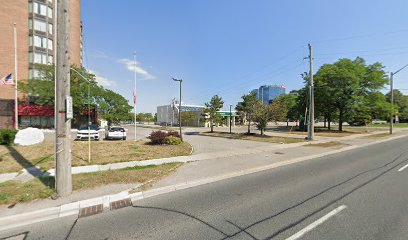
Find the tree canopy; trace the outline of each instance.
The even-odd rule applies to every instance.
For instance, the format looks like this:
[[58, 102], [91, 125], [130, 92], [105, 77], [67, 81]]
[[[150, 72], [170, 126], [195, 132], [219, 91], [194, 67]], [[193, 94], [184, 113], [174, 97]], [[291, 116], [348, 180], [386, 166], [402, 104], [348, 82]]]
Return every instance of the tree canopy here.
[[[114, 123], [124, 120], [129, 120], [129, 113], [132, 108], [124, 97], [114, 91], [104, 88], [97, 83], [94, 74], [88, 72], [83, 68], [72, 67], [88, 80], [84, 79], [75, 72], [71, 70], [71, 95], [73, 99], [74, 120], [83, 113], [83, 111], [89, 107], [89, 103], [94, 106], [97, 106], [101, 118], [107, 120], [109, 124], [113, 122]], [[37, 65], [34, 67], [38, 70], [39, 75], [33, 79], [28, 80], [27, 83], [22, 82], [19, 87], [23, 92], [27, 93], [29, 97], [28, 101], [37, 105], [54, 105], [54, 65]], [[88, 86], [89, 88], [90, 96], [88, 96]]]
[[380, 111], [387, 112], [387, 104], [384, 98], [380, 97], [380, 90], [388, 83], [388, 79], [383, 69], [383, 65], [377, 62], [368, 66], [363, 58], [358, 57], [354, 60], [346, 59], [341, 59], [332, 64], [323, 64], [315, 75], [315, 101], [317, 113], [330, 119], [334, 112], [338, 115], [339, 130], [342, 131], [342, 126], [344, 121], [355, 122], [368, 122], [374, 114], [378, 114]]
[[204, 113], [207, 113], [209, 116], [210, 122], [211, 132], [213, 132], [213, 124], [215, 121], [216, 120], [220, 118], [220, 116], [218, 112], [223, 106], [224, 102], [221, 97], [217, 96], [219, 95], [214, 95], [208, 103], [205, 103], [205, 106]]

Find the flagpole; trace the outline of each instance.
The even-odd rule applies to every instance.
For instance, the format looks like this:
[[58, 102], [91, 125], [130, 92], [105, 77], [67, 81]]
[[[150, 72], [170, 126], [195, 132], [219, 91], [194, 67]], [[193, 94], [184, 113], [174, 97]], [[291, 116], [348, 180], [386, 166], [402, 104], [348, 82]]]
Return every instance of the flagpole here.
[[133, 95], [134, 94], [133, 98], [134, 104], [134, 120], [135, 118], [134, 125], [134, 141], [137, 141], [137, 137], [136, 118], [137, 115], [136, 110], [136, 52], [134, 52], [134, 68], [135, 66], [134, 73], [134, 91]]
[[19, 130], [18, 129], [18, 70], [17, 51], [17, 38], [16, 23], [14, 23], [14, 29], [13, 27], [14, 33], [14, 44], [15, 70], [15, 75], [14, 73], [15, 81], [14, 79], [15, 85], [14, 89], [15, 95], [15, 129]]

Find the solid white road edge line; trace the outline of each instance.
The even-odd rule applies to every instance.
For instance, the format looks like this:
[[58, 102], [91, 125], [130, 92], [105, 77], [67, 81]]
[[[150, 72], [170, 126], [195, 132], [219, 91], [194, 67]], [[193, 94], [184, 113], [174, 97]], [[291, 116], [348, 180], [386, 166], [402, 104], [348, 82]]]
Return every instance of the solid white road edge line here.
[[399, 169], [398, 171], [402, 171], [407, 168], [408, 168], [408, 164], [404, 166]]
[[304, 228], [300, 231], [285, 240], [294, 240], [298, 239], [308, 232], [312, 230], [327, 220], [341, 211], [347, 208], [347, 206], [343, 205], [341, 205], [341, 206], [333, 210], [321, 218], [317, 220], [311, 224]]

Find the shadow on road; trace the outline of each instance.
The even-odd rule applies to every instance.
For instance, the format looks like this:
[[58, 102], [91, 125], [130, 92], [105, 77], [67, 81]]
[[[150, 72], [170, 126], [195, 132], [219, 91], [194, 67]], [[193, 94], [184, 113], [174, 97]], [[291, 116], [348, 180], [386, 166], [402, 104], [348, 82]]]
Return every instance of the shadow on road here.
[[366, 174], [386, 168], [386, 169], [380, 172], [368, 180], [351, 189], [340, 196], [330, 201], [324, 205], [303, 217], [279, 229], [264, 239], [271, 239], [299, 224], [305, 220], [329, 207], [339, 201], [372, 182], [378, 179], [387, 173], [406, 163], [408, 159], [404, 159], [396, 164], [392, 165], [402, 158], [404, 154], [408, 153], [408, 151], [402, 153], [384, 165], [361, 172], [339, 183], [329, 187], [291, 206], [272, 215], [255, 222], [244, 227], [239, 226], [232, 221], [226, 219], [227, 222], [238, 229], [235, 233], [229, 234], [221, 230], [210, 223], [190, 214], [178, 210], [149, 206], [134, 206], [134, 208], [158, 210], [180, 214], [197, 221], [205, 225], [223, 235], [222, 239], [228, 239], [236, 236], [239, 234], [244, 233], [253, 239], [259, 240], [249, 232], [248, 229], [266, 221], [271, 220], [276, 217], [300, 206], [318, 197], [331, 190], [332, 190]]

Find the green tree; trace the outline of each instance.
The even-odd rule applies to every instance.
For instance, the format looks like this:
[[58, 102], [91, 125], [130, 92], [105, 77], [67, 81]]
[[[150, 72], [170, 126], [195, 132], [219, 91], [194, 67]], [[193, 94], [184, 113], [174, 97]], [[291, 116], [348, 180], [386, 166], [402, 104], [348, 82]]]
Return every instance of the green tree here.
[[[405, 95], [400, 91], [396, 89], [394, 91], [394, 103], [396, 110], [397, 114], [399, 117], [401, 122], [408, 122], [408, 96]], [[386, 101], [389, 102], [390, 102], [390, 95], [389, 91], [386, 95]], [[390, 117], [388, 116], [384, 119], [388, 119]]]
[[343, 122], [349, 120], [353, 120], [364, 117], [366, 122], [371, 116], [372, 110], [367, 104], [370, 94], [383, 88], [388, 81], [382, 66], [379, 62], [371, 65], [366, 65], [365, 60], [359, 57], [354, 60], [346, 59], [341, 59], [332, 64], [324, 64], [318, 71], [315, 76], [315, 104], [322, 110], [321, 114], [331, 114], [337, 111], [338, 115], [339, 130], [342, 131]]
[[257, 99], [255, 91], [250, 93], [242, 96], [243, 101], [238, 103], [235, 109], [239, 112], [243, 114], [248, 122], [248, 128], [247, 133], [250, 134], [250, 129], [251, 121], [253, 120], [253, 116], [254, 108], [258, 101], [260, 101], [261, 100]]
[[182, 112], [181, 113], [182, 125], [187, 126], [196, 124], [194, 122], [196, 119], [197, 121], [197, 114], [195, 112], [191, 111], [184, 111]]
[[[75, 72], [71, 70], [71, 95], [73, 99], [74, 120], [77, 119], [88, 106], [89, 102], [91, 102], [93, 106], [98, 106], [98, 110], [101, 117], [107, 120], [109, 124], [129, 119], [129, 113], [132, 108], [124, 97], [116, 93], [97, 84], [94, 75], [88, 72], [83, 68], [72, 67], [88, 80], [84, 79]], [[27, 83], [22, 82], [19, 84], [20, 90], [26, 93], [30, 96], [30, 101], [37, 105], [54, 105], [54, 66], [50, 65], [35, 65], [34, 67], [38, 70], [39, 74], [37, 78], [28, 80]], [[90, 90], [90, 96], [88, 96], [88, 86]]]
[[285, 121], [287, 119], [291, 121], [295, 121], [299, 119], [299, 113], [297, 107], [297, 98], [299, 98], [295, 95], [289, 94], [283, 94], [285, 95], [281, 95], [272, 102], [272, 104], [277, 101], [277, 102], [285, 107], [286, 115], [283, 119]]
[[261, 131], [261, 135], [264, 135], [264, 132], [267, 126], [268, 122], [272, 120], [272, 116], [271, 105], [269, 105], [260, 101], [257, 101], [254, 107], [253, 114], [253, 119], [256, 124], [257, 128]]
[[208, 114], [209, 116], [211, 131], [212, 133], [213, 131], [213, 126], [214, 120], [215, 120], [220, 117], [219, 113], [217, 113], [223, 106], [224, 102], [221, 97], [217, 96], [219, 95], [214, 95], [208, 103], [205, 103], [205, 107], [204, 112]]

